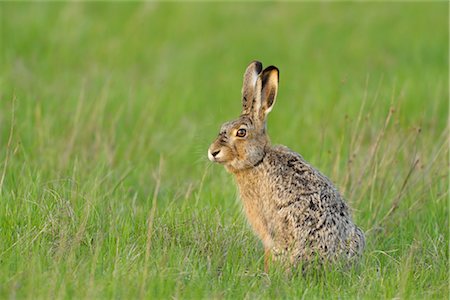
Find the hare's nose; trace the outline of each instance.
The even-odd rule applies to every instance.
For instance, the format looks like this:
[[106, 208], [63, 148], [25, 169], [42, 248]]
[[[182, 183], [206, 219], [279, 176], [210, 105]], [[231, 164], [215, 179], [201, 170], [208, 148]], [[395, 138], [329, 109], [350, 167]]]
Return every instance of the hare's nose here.
[[216, 150], [214, 150], [210, 149], [209, 151], [208, 149], [208, 157], [210, 161], [215, 162], [216, 162], [217, 157], [220, 152], [220, 149]]

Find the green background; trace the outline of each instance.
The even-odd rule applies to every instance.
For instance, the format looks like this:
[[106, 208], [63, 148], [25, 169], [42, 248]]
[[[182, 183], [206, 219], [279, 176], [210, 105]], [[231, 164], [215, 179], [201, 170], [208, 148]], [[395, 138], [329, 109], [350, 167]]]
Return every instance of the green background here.
[[[448, 298], [448, 63], [448, 3], [286, 3], [197, 3], [154, 2], [142, 3], [28, 3], [0, 2], [1, 24], [0, 121], [0, 298], [27, 298], [313, 298]], [[207, 161], [206, 151], [223, 122], [239, 116], [242, 75], [248, 63], [255, 59], [280, 68], [280, 86], [277, 102], [269, 117], [268, 129], [273, 143], [281, 143], [295, 150], [335, 182], [353, 209], [354, 220], [366, 231], [367, 247], [360, 265], [349, 270], [332, 269], [292, 277], [274, 266], [267, 275], [263, 272], [262, 247], [245, 221], [231, 175]]]

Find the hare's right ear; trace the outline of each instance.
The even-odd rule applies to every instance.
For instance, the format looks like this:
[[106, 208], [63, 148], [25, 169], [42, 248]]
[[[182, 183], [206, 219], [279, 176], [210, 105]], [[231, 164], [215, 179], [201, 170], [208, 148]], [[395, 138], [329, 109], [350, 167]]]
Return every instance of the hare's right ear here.
[[261, 80], [258, 80], [257, 86], [259, 86], [259, 81], [261, 81], [261, 100], [260, 117], [264, 122], [268, 114], [271, 111], [276, 100], [277, 93], [278, 89], [279, 75], [279, 71], [277, 67], [273, 66], [270, 66], [265, 69], [260, 76]]
[[250, 114], [255, 103], [257, 98], [256, 91], [256, 85], [258, 77], [262, 70], [262, 63], [258, 61], [252, 61], [248, 66], [244, 74], [242, 92], [242, 106], [243, 104], [242, 114]]

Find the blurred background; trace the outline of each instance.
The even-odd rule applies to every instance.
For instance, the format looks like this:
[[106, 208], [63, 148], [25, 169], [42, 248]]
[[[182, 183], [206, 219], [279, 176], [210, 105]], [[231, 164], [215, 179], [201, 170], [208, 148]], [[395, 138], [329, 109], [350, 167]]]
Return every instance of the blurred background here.
[[[241, 108], [240, 93], [243, 73], [249, 62], [256, 59], [280, 69], [280, 84], [277, 102], [269, 117], [268, 128], [272, 142], [286, 145], [298, 152], [337, 184], [353, 207], [356, 221], [369, 233], [369, 251], [378, 262], [387, 259], [394, 279], [396, 264], [376, 251], [397, 248], [393, 255], [398, 262], [409, 255], [410, 243], [430, 237], [438, 248], [448, 242], [448, 215], [444, 209], [448, 178], [448, 150], [446, 146], [448, 114], [448, 3], [319, 3], [305, 2], [293, 3], [135, 2], [125, 3], [79, 2], [57, 3], [1, 2], [0, 139], [0, 182], [1, 256], [5, 295], [21, 290], [24, 296], [41, 283], [55, 281], [40, 296], [69, 295], [64, 287], [71, 286], [75, 296], [104, 296], [107, 289], [96, 276], [97, 272], [115, 279], [110, 296], [138, 295], [139, 285], [134, 282], [149, 261], [164, 269], [167, 263], [160, 249], [173, 255], [173, 269], [178, 267], [176, 257], [186, 257], [193, 267], [186, 272], [207, 272], [203, 269], [217, 253], [203, 248], [208, 242], [212, 249], [236, 248], [233, 258], [212, 259], [236, 266], [229, 274], [235, 274], [241, 265], [250, 266], [259, 258], [259, 243], [245, 224], [231, 176], [219, 166], [208, 164], [206, 152], [222, 123], [238, 116]], [[99, 285], [83, 292], [77, 290], [84, 282], [63, 271], [46, 256], [54, 250], [61, 257], [77, 257], [65, 262], [67, 268], [84, 257], [78, 271]], [[177, 282], [180, 278], [170, 273], [164, 276], [148, 271], [154, 283]], [[348, 296], [374, 295], [382, 283], [366, 290], [350, 289]], [[442, 260], [434, 279], [442, 283], [447, 263]], [[31, 280], [33, 272], [49, 268], [56, 271]], [[161, 228], [148, 238], [148, 224], [154, 221]], [[86, 253], [97, 253], [107, 261], [101, 266]], [[156, 254], [144, 259], [149, 239]], [[429, 257], [448, 257], [448, 246]], [[409, 286], [425, 290], [427, 279], [421, 286], [412, 278]], [[242, 243], [230, 240], [228, 245], [226, 237], [240, 235]], [[131, 290], [121, 290], [118, 286], [127, 281]], [[377, 261], [368, 262], [376, 274]], [[160, 290], [152, 296], [170, 297]], [[421, 220], [432, 222], [418, 229]], [[438, 284], [437, 291], [445, 289], [446, 284]], [[135, 252], [137, 259], [125, 262]], [[243, 296], [223, 291], [222, 295]], [[217, 291], [225, 281], [213, 286]], [[247, 280], [237, 277], [235, 284]]]
[[[413, 5], [396, 4], [294, 3], [137, 3], [99, 3], [2, 3], [3, 50], [2, 127], [1, 144], [6, 143], [12, 96], [17, 97], [17, 131], [25, 148], [48, 154], [52, 159], [65, 153], [69, 162], [76, 153], [80, 159], [94, 158], [114, 163], [152, 164], [164, 153], [184, 176], [192, 172], [188, 168], [205, 158], [206, 149], [222, 122], [238, 116], [240, 109], [240, 92], [243, 72], [250, 60], [257, 59], [268, 65], [277, 65], [280, 70], [280, 87], [278, 103], [269, 121], [269, 129], [274, 142], [287, 144], [313, 159], [324, 146], [329, 151], [336, 144], [334, 131], [342, 132], [344, 116], [356, 118], [365, 94], [376, 108], [372, 113], [384, 115], [392, 100], [402, 99], [402, 109], [396, 116], [404, 126], [431, 126], [441, 130], [445, 127], [447, 111], [447, 45], [445, 4], [417, 3]], [[68, 145], [65, 139], [71, 135], [75, 141]]]

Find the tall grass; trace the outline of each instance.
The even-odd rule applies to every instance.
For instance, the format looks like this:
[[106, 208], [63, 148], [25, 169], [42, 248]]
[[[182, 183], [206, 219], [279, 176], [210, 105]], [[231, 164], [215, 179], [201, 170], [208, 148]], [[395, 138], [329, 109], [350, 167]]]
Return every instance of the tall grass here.
[[[1, 2], [0, 146], [0, 298], [325, 298], [448, 298], [449, 241], [448, 204], [448, 28], [448, 3], [437, 3], [184, 3], [23, 3]], [[245, 221], [232, 178], [221, 167], [208, 164], [205, 152], [221, 123], [239, 115], [242, 71], [252, 58], [280, 67], [281, 72], [279, 97], [268, 124], [272, 140], [296, 150], [335, 182], [351, 205], [355, 221], [367, 234], [367, 248], [360, 264], [352, 270], [334, 270], [290, 277], [274, 266], [267, 275], [263, 271], [263, 249]]]

